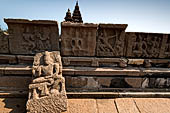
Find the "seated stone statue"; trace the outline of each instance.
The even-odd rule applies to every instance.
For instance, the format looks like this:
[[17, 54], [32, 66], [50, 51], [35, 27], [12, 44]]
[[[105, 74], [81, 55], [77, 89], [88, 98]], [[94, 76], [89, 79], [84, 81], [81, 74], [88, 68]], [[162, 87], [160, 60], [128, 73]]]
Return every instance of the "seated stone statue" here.
[[[29, 107], [33, 105], [36, 103], [41, 106], [40, 99], [43, 103], [44, 100], [46, 103], [51, 103], [49, 100], [49, 102], [47, 101], [50, 97], [53, 103], [54, 102], [63, 98], [65, 101], [62, 102], [65, 102], [60, 104], [63, 105], [63, 109], [66, 109], [66, 98], [65, 85], [65, 80], [63, 76], [62, 78], [62, 65], [61, 58], [59, 54], [59, 52], [50, 52], [46, 51], [46, 52], [36, 54], [36, 55], [34, 58], [33, 68], [32, 70], [33, 78], [32, 82], [29, 86], [29, 100], [31, 100], [27, 102], [27, 107], [31, 112], [30, 108], [32, 107]], [[42, 108], [40, 108], [35, 111], [41, 111]], [[54, 101], [53, 98], [56, 98]], [[32, 103], [30, 102], [33, 101]], [[55, 109], [57, 109], [56, 107]]]

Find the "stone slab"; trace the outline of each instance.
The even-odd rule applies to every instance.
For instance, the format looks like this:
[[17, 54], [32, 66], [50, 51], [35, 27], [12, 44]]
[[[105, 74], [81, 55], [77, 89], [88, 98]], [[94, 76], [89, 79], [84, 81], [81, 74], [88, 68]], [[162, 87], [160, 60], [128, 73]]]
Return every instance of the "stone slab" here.
[[61, 55], [64, 56], [95, 56], [96, 42], [96, 38], [97, 26], [99, 25], [95, 24], [88, 24], [76, 23], [65, 22], [61, 23]]
[[136, 106], [136, 105], [133, 99], [129, 98], [121, 98], [119, 99], [120, 98], [116, 99], [115, 100], [118, 111], [118, 113], [141, 113]]
[[97, 109], [96, 100], [94, 99], [68, 99], [68, 107], [67, 112], [62, 112], [65, 113], [98, 113]]
[[117, 107], [116, 109], [115, 102], [114, 103], [115, 99], [96, 99], [97, 103], [98, 113], [120, 113], [118, 112], [117, 111]]
[[170, 111], [169, 104], [170, 106], [170, 100], [167, 98], [155, 98], [157, 99], [153, 98], [135, 98], [134, 100], [140, 112], [141, 113], [169, 113]]
[[3, 20], [7, 23], [9, 32], [9, 39], [10, 53], [13, 54], [34, 54], [38, 52], [45, 51], [45, 50], [52, 51], [59, 50], [59, 34], [58, 25], [57, 21], [38, 20], [33, 20], [33, 21], [21, 19], [5, 19]]

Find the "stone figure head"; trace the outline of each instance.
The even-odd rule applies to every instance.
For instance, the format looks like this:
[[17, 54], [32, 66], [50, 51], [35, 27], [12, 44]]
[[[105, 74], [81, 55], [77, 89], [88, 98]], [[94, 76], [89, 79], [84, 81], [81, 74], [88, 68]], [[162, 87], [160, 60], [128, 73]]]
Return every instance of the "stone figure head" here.
[[45, 51], [44, 56], [44, 64], [47, 65], [52, 64], [52, 59], [49, 52], [47, 51]]

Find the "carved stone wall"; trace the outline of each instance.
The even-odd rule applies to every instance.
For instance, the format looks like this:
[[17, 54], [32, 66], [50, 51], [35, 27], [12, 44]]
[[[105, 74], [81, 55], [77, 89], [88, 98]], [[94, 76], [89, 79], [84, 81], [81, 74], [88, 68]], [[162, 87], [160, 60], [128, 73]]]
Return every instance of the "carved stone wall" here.
[[8, 36], [7, 38], [8, 35], [3, 33], [1, 34], [0, 35], [0, 53], [9, 53], [9, 50], [8, 47], [9, 49], [8, 44]]
[[169, 35], [165, 34], [148, 33], [138, 33], [128, 32], [130, 33], [126, 33], [127, 45], [126, 55], [127, 57], [144, 58], [166, 58], [170, 57], [170, 39]]
[[61, 25], [62, 29], [61, 30], [61, 54], [64, 56], [95, 56], [96, 40], [97, 25], [95, 24], [89, 24], [75, 23], [63, 22]]
[[106, 56], [111, 57], [120, 57], [124, 56], [124, 48], [126, 47], [125, 44], [125, 30], [127, 26], [126, 24], [100, 24], [98, 29], [97, 46], [97, 56], [101, 56], [106, 57]]
[[32, 82], [29, 86], [29, 99], [27, 103], [27, 112], [30, 113], [59, 113], [67, 110], [67, 98], [65, 88], [65, 80], [63, 76], [62, 78], [62, 64], [60, 54], [59, 52], [50, 52], [46, 51], [42, 53], [37, 53], [35, 57], [34, 56], [33, 71], [32, 69], [33, 74], [33, 78]]
[[5, 19], [5, 21], [8, 25], [9, 35], [9, 49], [11, 54], [34, 54], [38, 52], [41, 52], [46, 50], [51, 51], [59, 50], [59, 42], [58, 23], [55, 21], [36, 20], [31, 21], [22, 19]]

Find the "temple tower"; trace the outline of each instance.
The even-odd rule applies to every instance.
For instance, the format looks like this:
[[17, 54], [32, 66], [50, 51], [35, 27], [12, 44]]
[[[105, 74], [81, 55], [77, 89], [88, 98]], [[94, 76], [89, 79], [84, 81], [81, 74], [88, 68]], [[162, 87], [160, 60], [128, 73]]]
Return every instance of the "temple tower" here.
[[73, 21], [70, 10], [69, 8], [66, 14], [66, 17], [64, 18], [66, 22], [67, 21], [72, 22]]
[[82, 23], [83, 23], [82, 16], [81, 18], [81, 13], [79, 9], [78, 1], [77, 1], [73, 14], [72, 19], [73, 17], [73, 22]]

